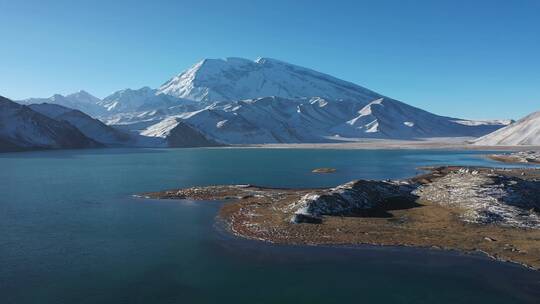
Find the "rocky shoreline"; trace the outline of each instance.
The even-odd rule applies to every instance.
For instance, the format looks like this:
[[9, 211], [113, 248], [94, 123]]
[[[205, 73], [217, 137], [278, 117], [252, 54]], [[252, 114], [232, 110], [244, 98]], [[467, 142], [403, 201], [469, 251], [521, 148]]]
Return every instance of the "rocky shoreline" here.
[[508, 163], [512, 163], [535, 164], [540, 164], [540, 151], [518, 151], [520, 152], [515, 152], [500, 154], [496, 154], [488, 155], [489, 158], [493, 160]]
[[409, 179], [380, 181], [362, 180], [354, 181], [328, 189], [285, 189], [260, 187], [249, 185], [235, 185], [196, 187], [141, 194], [145, 197], [161, 199], [227, 200], [219, 212], [219, 218], [225, 221], [232, 232], [238, 236], [278, 243], [320, 245], [337, 245], [362, 244], [427, 247], [445, 249], [453, 249], [468, 252], [482, 252], [496, 259], [515, 262], [536, 269], [540, 269], [540, 200], [540, 169], [506, 169], [451, 167], [423, 168], [429, 172]]

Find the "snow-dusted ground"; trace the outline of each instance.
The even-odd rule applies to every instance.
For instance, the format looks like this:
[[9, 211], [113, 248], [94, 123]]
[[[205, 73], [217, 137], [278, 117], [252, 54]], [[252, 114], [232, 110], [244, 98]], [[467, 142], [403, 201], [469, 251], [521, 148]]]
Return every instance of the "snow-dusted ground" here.
[[525, 228], [540, 228], [540, 215], [532, 210], [540, 207], [534, 191], [538, 191], [537, 182], [526, 181], [504, 177], [499, 175], [482, 173], [476, 170], [460, 169], [417, 189], [414, 193], [426, 200], [439, 204], [463, 209], [462, 219], [467, 222], [486, 224], [496, 224], [506, 226]]
[[509, 171], [483, 169], [456, 168], [442, 174], [440, 170], [430, 177], [430, 181], [417, 182], [413, 180], [380, 181], [360, 180], [343, 184], [331, 189], [314, 191], [304, 195], [298, 200], [288, 205], [285, 210], [292, 213], [291, 222], [296, 223], [308, 222], [313, 223], [321, 223], [324, 215], [343, 215], [368, 210], [384, 209], [384, 204], [391, 200], [409, 203], [417, 201], [421, 203], [427, 202], [452, 208], [459, 212], [461, 219], [466, 222], [480, 224], [490, 224], [511, 227], [540, 229], [540, 205], [537, 194], [540, 188], [538, 181], [512, 177]]

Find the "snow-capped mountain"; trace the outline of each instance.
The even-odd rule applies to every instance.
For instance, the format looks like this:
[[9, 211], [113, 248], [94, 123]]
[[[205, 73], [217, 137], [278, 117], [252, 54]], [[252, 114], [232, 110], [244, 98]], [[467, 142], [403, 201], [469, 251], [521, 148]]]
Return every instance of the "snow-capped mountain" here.
[[91, 117], [78, 110], [74, 110], [60, 105], [43, 103], [44, 104], [36, 104], [28, 105], [31, 109], [57, 121], [64, 121], [69, 123], [81, 131], [86, 136], [96, 141], [109, 146], [127, 145], [132, 144], [134, 139], [127, 133], [122, 132], [111, 127], [98, 120]]
[[514, 123], [475, 140], [473, 144], [480, 145], [505, 145], [509, 146], [516, 145], [535, 145], [540, 146], [540, 111], [531, 114]]
[[[146, 87], [137, 90], [127, 89], [118, 91], [101, 100], [94, 98], [82, 98], [83, 93], [51, 98], [53, 103], [61, 104], [76, 96], [81, 99], [80, 104], [100, 108], [91, 112], [103, 122], [129, 132], [140, 134], [145, 138], [144, 145], [149, 143], [146, 139], [155, 138], [152, 144], [162, 145], [171, 135], [198, 133], [211, 141], [235, 144], [351, 141], [361, 138], [414, 139], [437, 137], [479, 137], [507, 125], [503, 122], [473, 121], [439, 116], [389, 98], [357, 85], [316, 71], [273, 59], [261, 58], [254, 61], [240, 58], [221, 59], [205, 59], [169, 80], [158, 89]], [[172, 132], [175, 128], [184, 132]]]
[[14, 102], [6, 98], [0, 96], [0, 151], [32, 149], [80, 148], [88, 148], [99, 147], [102, 145], [87, 137], [76, 128], [70, 124], [64, 121], [58, 121], [35, 111], [28, 107]]
[[79, 110], [91, 116], [96, 117], [101, 115], [105, 113], [104, 109], [100, 104], [99, 106], [100, 99], [94, 96], [83, 90], [75, 93], [66, 95], [56, 94], [48, 98], [30, 98], [18, 101], [19, 103], [27, 105], [32, 104], [39, 104], [43, 103], [54, 104], [60, 105], [68, 108], [73, 109]]
[[169, 80], [158, 89], [159, 93], [187, 99], [207, 102], [224, 101], [234, 101], [271, 96], [275, 96], [292, 99], [306, 97], [319, 97], [333, 99], [351, 99], [365, 103], [383, 96], [352, 83], [338, 79], [329, 75], [274, 59], [266, 58], [260, 58], [254, 61], [241, 58], [227, 58], [225, 59], [204, 59], [192, 67]]

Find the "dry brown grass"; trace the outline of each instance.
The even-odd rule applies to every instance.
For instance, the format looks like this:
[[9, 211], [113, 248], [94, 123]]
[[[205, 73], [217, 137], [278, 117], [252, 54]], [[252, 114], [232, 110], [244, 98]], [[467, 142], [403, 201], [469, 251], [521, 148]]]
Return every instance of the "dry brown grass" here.
[[[463, 211], [419, 200], [416, 205], [405, 208], [388, 208], [383, 215], [359, 216], [325, 216], [322, 224], [295, 224], [290, 222], [292, 211], [286, 208], [308, 192], [319, 191], [315, 189], [279, 189], [252, 187], [214, 186], [152, 193], [146, 195], [155, 198], [187, 198], [205, 200], [219, 200], [235, 198], [230, 203], [224, 204], [218, 216], [227, 222], [231, 231], [239, 236], [278, 243], [295, 244], [364, 244], [430, 247], [461, 250], [466, 252], [481, 251], [497, 259], [516, 262], [540, 270], [540, 230], [504, 227], [492, 224], [472, 224], [463, 222], [459, 217]], [[535, 179], [540, 177], [540, 170], [515, 169], [511, 171], [505, 171], [507, 175]], [[444, 173], [444, 170], [412, 178], [416, 182], [427, 183]]]

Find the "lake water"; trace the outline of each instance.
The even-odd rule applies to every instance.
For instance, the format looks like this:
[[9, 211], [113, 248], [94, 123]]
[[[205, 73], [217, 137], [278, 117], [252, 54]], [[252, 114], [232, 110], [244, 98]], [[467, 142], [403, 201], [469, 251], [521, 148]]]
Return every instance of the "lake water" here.
[[[306, 187], [331, 186], [357, 178], [400, 178], [415, 174], [417, 166], [441, 164], [480, 165], [500, 165], [483, 158], [480, 152], [384, 150], [185, 149], [112, 149], [104, 150], [31, 152], [0, 155], [0, 303], [252, 303], [540, 303], [540, 273], [512, 264], [493, 261], [482, 256], [432, 250], [362, 246], [349, 248], [281, 246], [235, 238], [215, 226], [214, 219], [221, 203], [215, 202], [161, 201], [132, 198], [135, 193], [196, 185], [249, 183], [270, 186]], [[309, 173], [315, 167], [335, 167], [337, 174], [320, 175]]]

